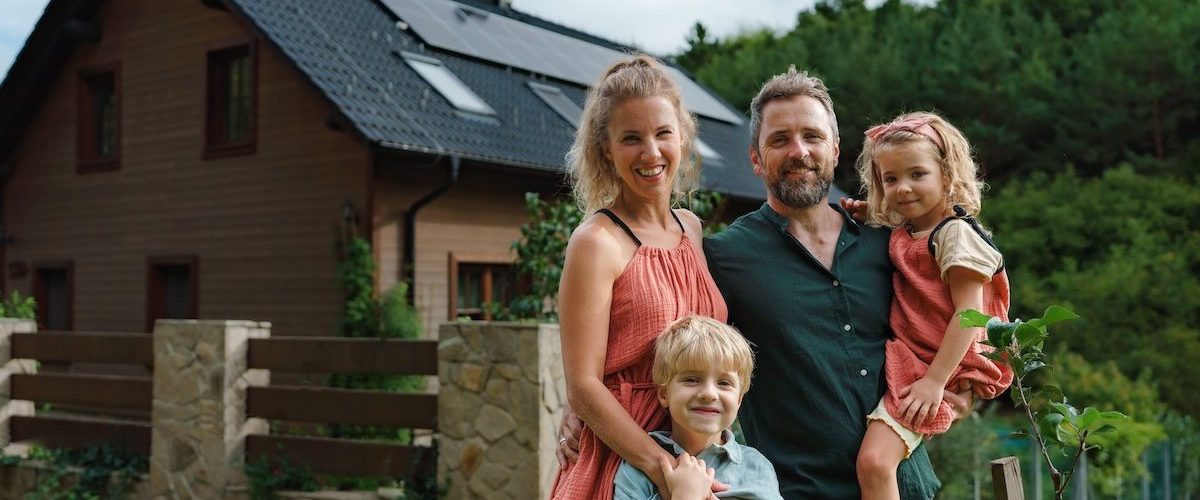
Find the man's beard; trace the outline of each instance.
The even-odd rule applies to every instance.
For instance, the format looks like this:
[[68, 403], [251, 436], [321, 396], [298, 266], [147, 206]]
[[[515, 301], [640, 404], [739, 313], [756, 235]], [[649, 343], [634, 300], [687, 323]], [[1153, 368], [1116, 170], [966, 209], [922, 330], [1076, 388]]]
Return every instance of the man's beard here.
[[[832, 183], [832, 174], [827, 176], [822, 172], [822, 168], [810, 159], [800, 159], [791, 161], [780, 167], [778, 176], [770, 184], [770, 189], [775, 198], [784, 204], [792, 208], [807, 208], [823, 202], [827, 199]], [[816, 168], [816, 177], [812, 182], [801, 179], [790, 179], [785, 175], [791, 170]]]

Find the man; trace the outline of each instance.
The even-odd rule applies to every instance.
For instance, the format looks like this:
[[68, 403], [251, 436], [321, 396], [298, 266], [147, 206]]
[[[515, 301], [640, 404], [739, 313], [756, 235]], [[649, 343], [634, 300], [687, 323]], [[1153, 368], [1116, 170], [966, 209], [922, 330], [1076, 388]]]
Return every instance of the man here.
[[[749, 153], [754, 169], [768, 187], [768, 200], [760, 209], [738, 219], [723, 232], [704, 241], [709, 268], [729, 307], [731, 322], [757, 347], [758, 367], [738, 418], [748, 444], [760, 450], [775, 465], [783, 498], [860, 498], [854, 463], [866, 428], [866, 415], [877, 405], [886, 388], [882, 370], [886, 340], [892, 335], [888, 323], [892, 292], [887, 230], [859, 225], [840, 207], [826, 202], [840, 151], [837, 121], [824, 83], [792, 68], [767, 82], [751, 104], [752, 144]], [[903, 499], [929, 499], [940, 486], [923, 445], [899, 466], [898, 479]], [[952, 395], [947, 399], [960, 408], [970, 407], [965, 397]]]

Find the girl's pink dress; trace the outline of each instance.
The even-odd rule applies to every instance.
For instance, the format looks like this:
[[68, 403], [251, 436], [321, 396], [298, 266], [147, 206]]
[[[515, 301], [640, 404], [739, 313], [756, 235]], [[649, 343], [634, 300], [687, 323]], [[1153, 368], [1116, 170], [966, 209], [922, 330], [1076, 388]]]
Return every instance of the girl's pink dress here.
[[[889, 387], [884, 399], [887, 411], [901, 423], [899, 391], [909, 386], [925, 375], [938, 350], [955, 310], [948, 285], [942, 280], [939, 268], [928, 248], [928, 237], [913, 238], [904, 227], [893, 230], [889, 243], [889, 255], [896, 269], [893, 278], [894, 296], [890, 313], [890, 323], [895, 337], [886, 343], [885, 375]], [[982, 355], [987, 347], [975, 342], [945, 386], [956, 393], [961, 380], [970, 381], [975, 395], [985, 399], [994, 399], [1011, 385], [1013, 375], [1010, 369]], [[1006, 320], [1009, 306], [1009, 288], [1006, 272], [1000, 270], [984, 287], [983, 312]], [[953, 413], [951, 406], [943, 400], [932, 423], [918, 425], [911, 430], [925, 435], [942, 434], [951, 426]], [[986, 339], [986, 334], [981, 331], [975, 341]]]
[[[654, 340], [671, 322], [690, 314], [706, 315], [723, 322], [727, 321], [727, 308], [701, 254], [684, 236], [675, 248], [659, 248], [642, 245], [614, 284], [604, 373], [604, 382], [621, 405], [646, 432], [665, 429], [669, 423], [668, 415], [658, 402], [652, 379]], [[621, 458], [585, 426], [581, 434], [578, 461], [558, 473], [552, 495], [552, 499], [590, 499], [609, 500], [613, 498], [613, 483]]]

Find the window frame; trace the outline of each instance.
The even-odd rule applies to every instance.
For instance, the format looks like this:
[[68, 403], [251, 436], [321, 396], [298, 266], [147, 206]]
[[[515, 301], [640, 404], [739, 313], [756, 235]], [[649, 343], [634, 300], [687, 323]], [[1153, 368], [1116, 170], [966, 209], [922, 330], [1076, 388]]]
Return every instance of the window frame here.
[[[93, 66], [80, 69], [77, 76], [76, 123], [76, 170], [78, 174], [112, 171], [120, 169], [122, 149], [122, 103], [121, 66], [119, 62]], [[113, 151], [110, 157], [99, 157], [96, 139], [98, 132], [92, 83], [100, 78], [111, 77], [113, 90], [114, 112]]]
[[41, 270], [61, 270], [65, 271], [67, 301], [66, 324], [65, 331], [70, 331], [74, 329], [74, 298], [75, 294], [74, 277], [74, 265], [73, 260], [63, 260], [61, 261], [48, 261], [34, 262], [32, 266], [32, 296], [39, 304], [36, 313], [35, 320], [40, 330], [46, 329], [46, 308], [39, 305], [46, 303], [46, 288], [41, 276]]
[[[450, 321], [454, 321], [459, 317], [458, 298], [458, 280], [459, 274], [458, 270], [460, 265], [499, 266], [505, 266], [509, 268], [515, 273], [515, 262], [513, 258], [505, 256], [482, 254], [456, 253], [452, 252], [448, 256], [449, 266], [448, 295], [448, 317]], [[491, 302], [487, 299], [491, 292], [491, 272], [489, 268], [481, 287], [484, 294], [481, 298], [481, 304]], [[481, 312], [481, 321], [492, 321], [490, 312], [484, 307]], [[515, 296], [520, 293], [520, 282], [513, 282]]]
[[189, 268], [189, 291], [191, 300], [189, 306], [195, 318], [199, 318], [199, 278], [198, 255], [151, 256], [147, 258], [147, 268], [146, 305], [145, 313], [146, 327], [147, 332], [153, 333], [154, 329], [155, 315], [156, 297], [161, 296], [162, 288], [157, 278], [156, 273], [157, 268], [161, 266], [184, 266]]
[[[255, 154], [257, 145], [258, 88], [259, 84], [257, 48], [256, 40], [251, 38], [234, 41], [210, 49], [205, 52], [204, 130], [203, 159], [210, 159]], [[223, 135], [224, 119], [220, 105], [228, 102], [228, 96], [222, 94], [224, 86], [215, 84], [219, 77], [228, 75], [228, 64], [223, 64], [232, 59], [228, 54], [245, 49], [249, 65], [248, 71], [250, 81], [247, 126], [247, 135], [244, 140], [237, 142], [218, 142], [218, 138]], [[222, 74], [216, 74], [217, 68], [222, 68]]]
[[[445, 100], [449, 106], [462, 116], [478, 117], [495, 120], [497, 116], [497, 112], [478, 92], [465, 82], [441, 60], [432, 57], [400, 51], [393, 52], [400, 57], [419, 77], [423, 81]], [[438, 82], [446, 84], [455, 88], [448, 88], [441, 86]], [[453, 94], [461, 91], [465, 96]], [[442, 78], [438, 80], [431, 77], [435, 76]]]

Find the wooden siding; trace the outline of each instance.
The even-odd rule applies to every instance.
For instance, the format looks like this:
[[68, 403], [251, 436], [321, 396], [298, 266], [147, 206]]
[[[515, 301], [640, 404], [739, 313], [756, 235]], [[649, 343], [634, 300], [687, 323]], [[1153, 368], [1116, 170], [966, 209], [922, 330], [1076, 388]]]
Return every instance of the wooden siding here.
[[[524, 192], [555, 193], [562, 189], [560, 178], [552, 176], [515, 173], [511, 171], [464, 166], [457, 183], [448, 191], [420, 211], [416, 219], [415, 299], [420, 310], [427, 337], [437, 338], [437, 325], [449, 320], [449, 257], [452, 252], [462, 261], [481, 259], [495, 261], [515, 258], [510, 246], [520, 237], [519, 226], [525, 222]], [[394, 165], [394, 170], [386, 171], [376, 182], [375, 221], [380, 290], [386, 290], [398, 282], [402, 258], [404, 210], [445, 178], [441, 167]]]
[[[74, 329], [134, 331], [145, 328], [147, 256], [196, 254], [199, 261], [199, 317], [273, 321], [275, 334], [333, 334], [341, 304], [333, 255], [335, 227], [341, 222], [341, 205], [348, 200], [366, 208], [369, 153], [362, 141], [324, 126], [332, 109], [268, 43], [258, 43], [258, 125], [256, 154], [203, 161], [205, 112], [205, 77], [207, 52], [250, 37], [250, 30], [227, 12], [206, 8], [198, 1], [109, 0], [98, 14], [103, 36], [98, 44], [81, 44], [53, 82], [49, 95], [12, 158], [15, 168], [5, 188], [5, 229], [17, 242], [5, 248], [7, 263], [70, 259], [75, 265]], [[121, 170], [80, 175], [76, 171], [76, 100], [79, 69], [113, 63], [121, 64]], [[31, 274], [6, 280], [9, 287], [29, 294], [32, 283]]]

